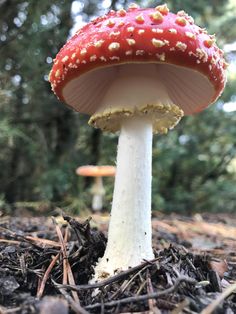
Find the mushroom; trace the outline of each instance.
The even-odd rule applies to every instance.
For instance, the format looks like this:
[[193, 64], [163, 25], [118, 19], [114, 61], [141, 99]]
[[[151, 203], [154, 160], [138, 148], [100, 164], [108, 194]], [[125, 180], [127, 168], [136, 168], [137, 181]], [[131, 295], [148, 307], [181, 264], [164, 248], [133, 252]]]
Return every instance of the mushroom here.
[[200, 112], [216, 100], [222, 92], [226, 81], [225, 70], [227, 66], [223, 56], [223, 51], [217, 47], [214, 35], [209, 35], [206, 30], [195, 25], [193, 18], [182, 10], [176, 14], [169, 12], [167, 5], [160, 5], [155, 8], [141, 9], [136, 5], [131, 5], [127, 10], [111, 11], [107, 14], [92, 21], [80, 29], [76, 33], [65, 45], [57, 55], [49, 78], [54, 92], [60, 99], [79, 112], [91, 115], [89, 122], [93, 127], [112, 132], [120, 131], [117, 158], [117, 167], [107, 246], [104, 255], [95, 267], [95, 279], [100, 279], [141, 263], [145, 259], [149, 260], [154, 257], [151, 239], [151, 187], [152, 141], [153, 133], [165, 133], [176, 125], [183, 115], [189, 115]]
[[107, 176], [115, 176], [116, 167], [112, 166], [96, 166], [89, 165], [85, 166], [82, 166], [77, 168], [75, 173], [81, 176], [86, 176], [95, 177], [95, 181], [91, 190], [91, 192], [93, 196], [92, 203], [92, 207], [93, 211], [100, 211], [103, 207], [103, 197], [105, 194], [105, 189], [104, 189], [102, 177]]

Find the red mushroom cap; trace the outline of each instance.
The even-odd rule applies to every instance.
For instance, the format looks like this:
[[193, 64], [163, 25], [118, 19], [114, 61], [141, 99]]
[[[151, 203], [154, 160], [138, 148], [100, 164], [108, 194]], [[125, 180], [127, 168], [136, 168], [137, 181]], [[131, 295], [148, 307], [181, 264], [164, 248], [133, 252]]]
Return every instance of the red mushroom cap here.
[[81, 176], [89, 176], [96, 177], [111, 176], [115, 176], [116, 171], [116, 167], [112, 166], [96, 166], [89, 165], [85, 166], [82, 166], [77, 168], [75, 173]]
[[[49, 78], [54, 92], [59, 98], [77, 111], [85, 113], [92, 114], [96, 111], [96, 104], [114, 75], [110, 70], [115, 65], [120, 65], [128, 63], [151, 63], [158, 64], [163, 81], [169, 86], [169, 92], [175, 104], [181, 107], [187, 115], [200, 111], [216, 100], [223, 91], [226, 81], [225, 70], [227, 65], [223, 57], [223, 52], [216, 46], [214, 35], [208, 35], [206, 31], [194, 24], [193, 19], [183, 11], [174, 14], [169, 11], [166, 5], [162, 5], [155, 8], [147, 9], [140, 9], [134, 6], [127, 10], [111, 11], [103, 17], [99, 17], [78, 30], [76, 34], [67, 42], [57, 55]], [[190, 70], [195, 75], [193, 80], [191, 75], [187, 74]]]

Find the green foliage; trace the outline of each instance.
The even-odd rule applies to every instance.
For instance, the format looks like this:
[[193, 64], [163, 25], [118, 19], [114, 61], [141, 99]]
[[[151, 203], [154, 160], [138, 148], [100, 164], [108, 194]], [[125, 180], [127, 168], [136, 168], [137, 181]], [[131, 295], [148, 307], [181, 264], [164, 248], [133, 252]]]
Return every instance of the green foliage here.
[[[234, 124], [236, 121], [236, 113], [226, 113], [221, 109], [213, 106], [197, 116], [189, 117], [185, 117], [181, 123], [171, 132], [165, 137], [160, 137], [154, 144], [153, 175], [160, 180], [154, 182], [153, 189], [154, 194], [160, 193], [164, 200], [164, 205], [162, 205], [165, 210], [183, 210], [187, 212], [210, 210], [214, 210], [218, 211], [222, 210], [233, 211], [232, 205], [236, 198], [235, 176], [229, 173], [227, 167], [236, 154], [236, 147], [235, 143], [236, 131]], [[158, 204], [153, 204], [153, 208], [158, 208]], [[229, 190], [224, 187], [232, 186]]]
[[[47, 79], [52, 64], [52, 60], [69, 35], [75, 17], [71, 12], [72, 1], [60, 0], [47, 1], [15, 0], [14, 4], [10, 1], [0, 1], [0, 162], [1, 166], [0, 179], [0, 188], [1, 202], [35, 201], [48, 200], [55, 202], [74, 212], [91, 207], [91, 196], [89, 190], [92, 182], [76, 176], [75, 170], [78, 166], [88, 164], [115, 164], [117, 139], [117, 135], [103, 134], [87, 125], [87, 117], [74, 112], [59, 102], [51, 91]], [[226, 90], [218, 103], [199, 115], [185, 118], [177, 127], [166, 136], [154, 137], [153, 150], [153, 209], [168, 211], [233, 211], [236, 198], [236, 173], [229, 170], [230, 162], [235, 158], [236, 146], [235, 112], [227, 113], [222, 110], [223, 103], [235, 100], [236, 72], [230, 71]], [[211, 33], [216, 33], [220, 46], [236, 41], [235, 15], [236, 7], [234, 0], [201, 0], [197, 1], [169, 0], [168, 5], [173, 11], [184, 10], [191, 14], [202, 27], [207, 27]], [[79, 9], [77, 13], [86, 22], [92, 17], [105, 13], [108, 1], [77, 1]], [[105, 208], [109, 209], [113, 190], [113, 178], [109, 178], [104, 181], [107, 192], [105, 202]], [[110, 4], [113, 9], [118, 9], [122, 6], [128, 5], [131, 1], [112, 0]], [[155, 6], [162, 3], [162, 1], [136, 1], [142, 5]], [[235, 52], [231, 51], [227, 56], [228, 60], [235, 64]]]

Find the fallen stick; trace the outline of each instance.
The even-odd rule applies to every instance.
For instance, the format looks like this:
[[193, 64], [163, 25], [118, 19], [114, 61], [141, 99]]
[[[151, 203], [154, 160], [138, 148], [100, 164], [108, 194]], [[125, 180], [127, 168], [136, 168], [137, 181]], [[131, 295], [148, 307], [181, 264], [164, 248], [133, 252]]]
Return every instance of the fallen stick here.
[[[61, 231], [55, 219], [53, 219], [54, 225], [55, 223], [56, 230], [61, 246], [63, 257], [63, 285], [65, 281], [67, 284], [67, 278], [68, 280], [70, 285], [75, 285], [75, 281], [68, 258], [66, 248], [66, 244], [68, 236], [68, 228], [67, 231], [65, 234], [65, 239], [64, 239]], [[77, 304], [80, 304], [80, 301], [78, 295], [76, 291], [72, 291], [72, 294], [74, 299]]]
[[216, 299], [205, 308], [202, 310], [200, 314], [209, 314], [213, 313], [214, 310], [218, 307], [221, 302], [233, 293], [236, 289], [236, 282], [234, 282], [234, 283], [227, 287]]
[[41, 282], [40, 287], [37, 294], [37, 298], [41, 298], [43, 294], [47, 280], [48, 280], [49, 275], [58, 259], [60, 255], [60, 253], [59, 253], [53, 257], [51, 262], [48, 267], [45, 273]]
[[97, 303], [83, 307], [87, 310], [90, 310], [104, 306], [105, 307], [111, 307], [119, 305], [124, 304], [135, 302], [139, 302], [144, 301], [155, 298], [159, 298], [163, 296], [168, 295], [172, 293], [178, 288], [181, 283], [185, 282], [189, 284], [196, 285], [197, 281], [191, 278], [185, 277], [179, 277], [175, 282], [175, 284], [171, 287], [160, 292], [157, 292], [138, 296], [134, 296], [125, 298], [119, 300], [115, 300], [110, 302], [102, 303]]

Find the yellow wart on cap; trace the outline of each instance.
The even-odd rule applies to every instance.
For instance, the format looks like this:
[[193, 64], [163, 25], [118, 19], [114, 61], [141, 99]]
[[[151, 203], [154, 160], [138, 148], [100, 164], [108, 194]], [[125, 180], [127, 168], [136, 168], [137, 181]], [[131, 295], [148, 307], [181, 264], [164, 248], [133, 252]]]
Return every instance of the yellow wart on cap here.
[[118, 50], [120, 48], [120, 44], [117, 42], [112, 42], [108, 47], [109, 50], [111, 51]]
[[63, 63], [67, 61], [69, 58], [67, 55], [63, 57], [62, 61]]
[[133, 46], [131, 45], [135, 45], [136, 41], [133, 39], [126, 39], [126, 40], [128, 44], [128, 45]]
[[132, 55], [133, 53], [133, 51], [131, 50], [129, 50], [124, 53], [127, 55]]
[[80, 53], [82, 56], [86, 54], [87, 54], [87, 50], [88, 49], [84, 48], [80, 51]]
[[162, 47], [167, 44], [165, 43], [167, 42], [154, 38], [151, 40], [153, 45], [154, 46], [158, 48]]
[[163, 15], [167, 15], [169, 11], [169, 10], [166, 4], [162, 4], [164, 5], [159, 5], [154, 9], [156, 10], [163, 14]]
[[102, 57], [101, 55], [100, 60], [106, 62], [107, 60], [103, 55]]
[[116, 36], [120, 35], [120, 31], [115, 31], [117, 32], [112, 32], [108, 35], [111, 36]]
[[110, 18], [106, 24], [108, 27], [112, 28], [115, 24], [116, 23], [112, 20]]
[[134, 31], [134, 27], [128, 27], [127, 30], [129, 32], [133, 32]]
[[168, 31], [173, 34], [177, 34], [177, 30], [173, 28], [169, 29]]
[[97, 57], [96, 55], [92, 55], [90, 58], [90, 61], [96, 61]]
[[163, 33], [164, 32], [163, 29], [157, 28], [152, 28], [152, 32], [155, 33]]
[[117, 11], [117, 14], [122, 17], [126, 16], [126, 11], [123, 9], [119, 9], [121, 10]]
[[161, 61], [165, 61], [165, 53], [160, 54], [156, 53], [156, 57]]
[[187, 45], [185, 43], [178, 41], [175, 46], [180, 50], [184, 52], [187, 48]]
[[135, 3], [131, 3], [128, 7], [128, 9], [133, 10], [141, 8], [138, 6], [140, 5], [138, 5]]
[[138, 29], [138, 34], [140, 35], [144, 33], [146, 31], [144, 29], [140, 29], [139, 31]]
[[196, 39], [196, 35], [194, 33], [187, 31], [186, 30], [185, 34], [188, 38], [192, 39]]
[[187, 20], [183, 17], [179, 16], [181, 17], [177, 17], [175, 21], [175, 23], [179, 25], [180, 26], [186, 26], [187, 24]]
[[94, 41], [94, 46], [98, 48], [101, 47], [104, 42], [104, 40], [99, 40], [95, 42]]
[[110, 56], [110, 60], [116, 61], [114, 60], [119, 61], [120, 59], [120, 57], [116, 56], [112, 56], [111, 58]]
[[140, 14], [136, 16], [135, 19], [137, 23], [142, 24], [143, 24], [145, 20], [144, 19], [143, 15], [141, 14]]
[[145, 53], [145, 51], [143, 50], [137, 50], [135, 54], [138, 56], [139, 55], [144, 55]]
[[212, 47], [215, 42], [215, 39], [214, 38], [210, 38], [206, 40], [204, 40], [204, 43], [205, 47], [209, 48]]
[[156, 11], [152, 13], [151, 12], [150, 16], [152, 19], [153, 20], [156, 22], [161, 23], [163, 20], [164, 19], [162, 14], [158, 11]]
[[71, 57], [72, 61], [76, 56], [76, 53], [73, 53]]
[[179, 11], [177, 13], [178, 16], [183, 17], [191, 24], [195, 23], [194, 22], [194, 19], [183, 10]]
[[57, 79], [60, 75], [61, 74], [59, 69], [58, 69], [55, 74], [55, 76]]

